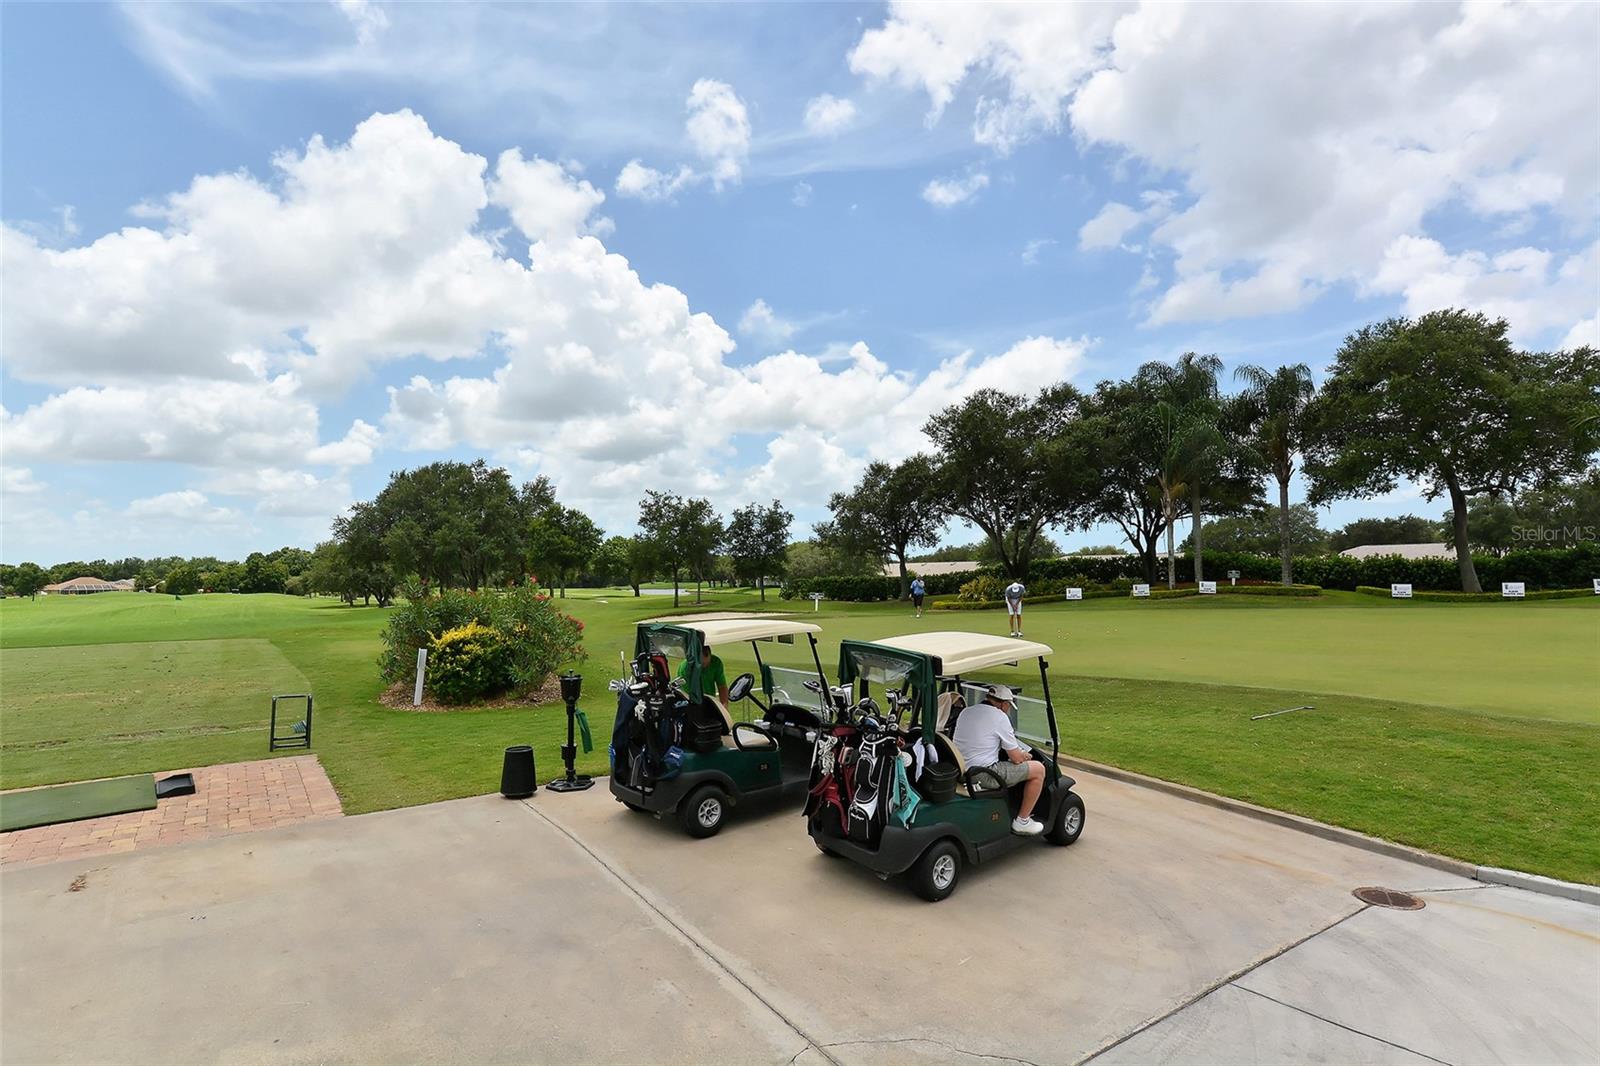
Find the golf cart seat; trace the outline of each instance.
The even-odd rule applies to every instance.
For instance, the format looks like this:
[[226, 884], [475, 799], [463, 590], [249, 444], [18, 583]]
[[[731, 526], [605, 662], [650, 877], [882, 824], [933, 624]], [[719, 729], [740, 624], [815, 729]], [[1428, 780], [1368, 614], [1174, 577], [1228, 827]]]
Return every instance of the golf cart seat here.
[[937, 701], [937, 720], [936, 729], [939, 734], [948, 737], [953, 734], [953, 723], [958, 712], [966, 707], [963, 696], [957, 691], [949, 691], [940, 694]]
[[951, 739], [940, 732], [936, 732], [934, 738], [940, 761], [949, 760], [956, 766], [958, 773], [957, 793], [972, 796], [991, 794], [1003, 794], [1006, 790], [992, 774], [986, 772], [979, 775], [975, 786], [969, 778], [970, 771], [962, 755]]
[[783, 736], [804, 741], [809, 733], [822, 727], [822, 720], [814, 711], [793, 704], [773, 703], [768, 709], [766, 715], [767, 723], [778, 730]]
[[773, 736], [750, 723], [735, 723], [728, 711], [717, 697], [707, 695], [703, 702], [716, 710], [722, 719], [723, 733], [720, 739], [721, 746], [725, 748], [736, 748], [740, 750], [765, 750], [774, 749], [779, 745]]

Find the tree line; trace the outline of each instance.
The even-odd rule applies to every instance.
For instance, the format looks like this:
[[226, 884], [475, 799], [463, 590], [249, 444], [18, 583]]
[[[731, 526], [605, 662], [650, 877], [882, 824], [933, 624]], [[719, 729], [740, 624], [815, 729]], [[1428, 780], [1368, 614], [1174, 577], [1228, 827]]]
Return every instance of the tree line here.
[[1090, 391], [1059, 383], [1028, 396], [987, 388], [937, 413], [922, 427], [932, 449], [897, 464], [873, 463], [856, 486], [829, 499], [832, 518], [816, 528], [821, 544], [874, 553], [898, 565], [903, 596], [912, 549], [934, 546], [945, 523], [954, 517], [978, 528], [1007, 576], [1025, 578], [1048, 529], [1069, 530], [1107, 522], [1120, 527], [1153, 583], [1163, 553], [1168, 585], [1175, 583], [1176, 526], [1187, 519], [1195, 580], [1203, 579], [1207, 516], [1261, 515], [1269, 487], [1275, 490], [1280, 581], [1292, 584], [1294, 554], [1314, 546], [1303, 527], [1310, 508], [1290, 505], [1290, 486], [1297, 471], [1307, 479], [1309, 505], [1386, 493], [1409, 481], [1427, 498], [1450, 501], [1444, 540], [1453, 546], [1463, 591], [1482, 591], [1471, 556], [1477, 513], [1574, 491], [1570, 479], [1586, 476], [1600, 443], [1600, 362], [1591, 348], [1549, 353], [1520, 351], [1508, 340], [1508, 323], [1458, 309], [1371, 324], [1345, 338], [1318, 389], [1307, 364], [1236, 369], [1237, 392], [1224, 393], [1219, 358], [1187, 352], [1171, 363], [1147, 362], [1125, 381], [1102, 381]]
[[66, 561], [47, 568], [27, 561], [14, 565], [0, 563], [0, 585], [11, 595], [32, 596], [45, 587], [83, 576], [97, 577], [107, 581], [132, 580], [136, 589], [169, 591], [182, 596], [206, 589], [231, 592], [299, 594], [309, 590], [304, 576], [312, 561], [312, 551], [287, 545], [269, 553], [253, 552], [244, 561], [226, 561], [212, 556], [103, 559]]
[[372, 501], [359, 502], [334, 520], [332, 539], [316, 547], [309, 571], [311, 590], [386, 605], [403, 589], [414, 596], [441, 589], [503, 586], [536, 579], [564, 596], [569, 583], [629, 585], [638, 596], [644, 583], [670, 575], [677, 605], [682, 581], [738, 580], [765, 590], [766, 578], [782, 577], [792, 515], [778, 500], [736, 508], [726, 520], [707, 500], [648, 490], [639, 503], [637, 534], [608, 536], [586, 513], [558, 501], [554, 484], [545, 476], [516, 485], [507, 471], [477, 462], [441, 461], [395, 473]]

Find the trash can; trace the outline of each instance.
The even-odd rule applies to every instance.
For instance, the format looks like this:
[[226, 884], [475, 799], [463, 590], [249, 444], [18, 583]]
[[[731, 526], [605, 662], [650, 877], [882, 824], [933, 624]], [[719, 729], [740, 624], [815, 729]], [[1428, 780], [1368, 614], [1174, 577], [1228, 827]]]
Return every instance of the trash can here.
[[505, 749], [500, 792], [504, 797], [512, 799], [526, 798], [534, 794], [537, 788], [534, 756], [532, 747], [527, 745], [510, 746]]

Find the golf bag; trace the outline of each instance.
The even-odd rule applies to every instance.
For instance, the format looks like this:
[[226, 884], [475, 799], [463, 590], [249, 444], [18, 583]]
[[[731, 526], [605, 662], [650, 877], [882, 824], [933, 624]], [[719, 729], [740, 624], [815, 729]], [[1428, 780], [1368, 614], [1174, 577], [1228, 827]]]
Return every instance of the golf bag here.
[[611, 749], [614, 776], [634, 788], [645, 789], [675, 774], [682, 721], [687, 702], [672, 691], [666, 659], [659, 655], [640, 655], [631, 663], [634, 683], [618, 694], [618, 708], [613, 730]]
[[848, 831], [848, 816], [846, 808], [848, 794], [844, 779], [843, 757], [854, 750], [849, 746], [857, 732], [850, 726], [837, 726], [820, 732], [814, 747], [808, 793], [804, 809], [804, 815], [826, 835], [843, 837]]
[[899, 758], [898, 738], [892, 734], [878, 734], [862, 738], [854, 765], [853, 788], [848, 809], [848, 837], [854, 841], [874, 846], [878, 843], [883, 826], [888, 818], [895, 771]]

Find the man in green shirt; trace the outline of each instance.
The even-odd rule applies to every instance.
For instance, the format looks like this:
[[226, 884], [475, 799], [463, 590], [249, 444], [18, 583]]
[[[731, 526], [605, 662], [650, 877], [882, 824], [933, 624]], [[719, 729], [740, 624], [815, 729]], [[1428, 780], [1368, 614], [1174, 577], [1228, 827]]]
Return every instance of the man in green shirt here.
[[[724, 666], [720, 657], [713, 655], [710, 646], [702, 646], [700, 653], [700, 685], [703, 696], [717, 696], [725, 710], [729, 705], [729, 691]], [[687, 659], [680, 667], [677, 674], [678, 678], [686, 678], [688, 670]]]

